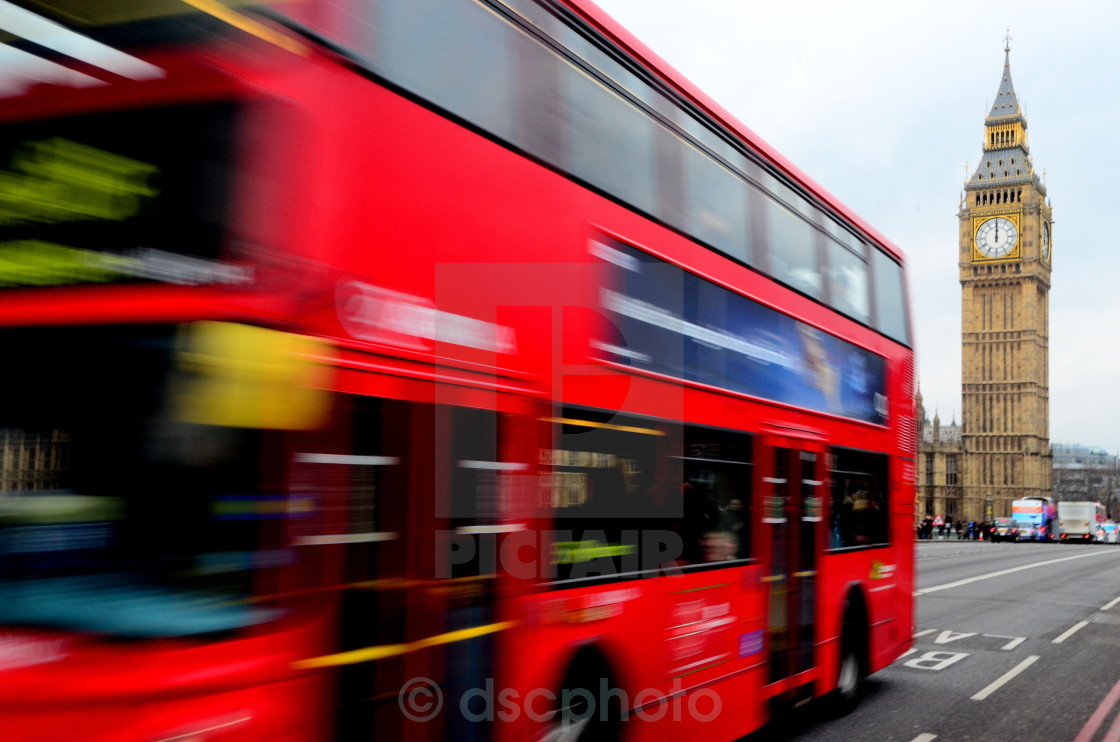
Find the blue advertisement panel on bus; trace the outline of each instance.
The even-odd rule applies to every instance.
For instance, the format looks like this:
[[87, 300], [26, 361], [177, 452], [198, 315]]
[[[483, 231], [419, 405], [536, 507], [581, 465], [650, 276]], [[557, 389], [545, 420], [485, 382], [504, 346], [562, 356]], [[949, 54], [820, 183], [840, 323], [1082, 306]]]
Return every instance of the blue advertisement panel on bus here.
[[592, 241], [591, 252], [611, 264], [611, 279], [601, 293], [601, 306], [614, 323], [613, 337], [593, 343], [605, 360], [742, 394], [880, 425], [886, 425], [885, 362], [883, 358], [641, 251], [609, 239]]

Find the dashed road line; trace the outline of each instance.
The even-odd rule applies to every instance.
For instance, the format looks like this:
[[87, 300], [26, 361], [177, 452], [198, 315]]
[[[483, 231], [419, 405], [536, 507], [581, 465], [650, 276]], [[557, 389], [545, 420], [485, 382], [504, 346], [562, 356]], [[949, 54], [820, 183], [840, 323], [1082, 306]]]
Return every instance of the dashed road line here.
[[980, 701], [985, 699], [1026, 669], [1040, 658], [1040, 656], [1032, 655], [979, 692], [971, 697], [974, 700]]
[[1063, 643], [1067, 638], [1085, 626], [1088, 625], [1089, 621], [1081, 621], [1070, 628], [1054, 639], [1051, 643], [1058, 644]]

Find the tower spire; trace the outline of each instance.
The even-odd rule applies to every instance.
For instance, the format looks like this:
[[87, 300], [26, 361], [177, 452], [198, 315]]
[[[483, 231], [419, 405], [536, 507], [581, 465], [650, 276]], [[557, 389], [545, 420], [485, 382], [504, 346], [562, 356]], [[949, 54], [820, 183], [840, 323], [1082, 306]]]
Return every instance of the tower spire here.
[[988, 115], [988, 120], [999, 118], [1007, 118], [1020, 116], [1019, 104], [1014, 89], [1011, 76], [1009, 58], [1011, 37], [1009, 31], [1005, 37], [1005, 62], [998, 92], [991, 110]]
[[967, 179], [965, 191], [1030, 183], [1035, 184], [1041, 194], [1045, 196], [1045, 187], [1034, 172], [1027, 143], [1027, 121], [1021, 109], [1013, 84], [1010, 68], [1010, 46], [1012, 38], [1008, 27], [1004, 40], [1005, 59], [997, 95], [985, 120], [985, 139], [981, 159], [975, 171]]

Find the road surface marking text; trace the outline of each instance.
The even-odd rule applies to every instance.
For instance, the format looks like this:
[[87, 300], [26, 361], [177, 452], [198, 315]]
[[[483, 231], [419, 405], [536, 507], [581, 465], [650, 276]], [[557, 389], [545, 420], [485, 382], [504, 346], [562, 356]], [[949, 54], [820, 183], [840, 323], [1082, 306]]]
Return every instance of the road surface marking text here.
[[1009, 651], [1015, 648], [1025, 641], [1026, 641], [1027, 637], [1016, 637], [997, 635], [983, 634], [983, 636], [988, 638], [1007, 639], [1012, 640], [1000, 648], [1003, 650]]
[[928, 651], [920, 656], [902, 663], [906, 666], [914, 669], [938, 671], [942, 670], [970, 655], [966, 653], [943, 652], [939, 651]]
[[[914, 632], [911, 638], [916, 639], [938, 632], [937, 636], [932, 638], [934, 644], [946, 644], [971, 637], [976, 637], [1007, 640], [999, 649], [1006, 651], [1011, 651], [1027, 640], [1027, 637], [1022, 637], [986, 634], [978, 634], [974, 632], [960, 632], [934, 628], [930, 628]], [[968, 644], [975, 644], [974, 641]]]

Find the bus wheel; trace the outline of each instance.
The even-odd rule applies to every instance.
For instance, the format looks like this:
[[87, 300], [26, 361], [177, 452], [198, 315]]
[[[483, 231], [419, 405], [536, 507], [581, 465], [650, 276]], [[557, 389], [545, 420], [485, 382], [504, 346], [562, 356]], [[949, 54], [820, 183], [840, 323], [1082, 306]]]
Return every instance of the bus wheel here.
[[547, 723], [547, 728], [539, 738], [539, 742], [616, 742], [621, 736], [621, 726], [622, 710], [619, 706], [619, 695], [602, 656], [589, 651], [569, 668], [560, 691], [556, 693], [556, 707]]
[[[558, 695], [558, 707], [549, 721], [547, 728], [539, 738], [540, 742], [616, 742], [620, 737], [619, 721], [613, 710], [608, 709], [607, 713], [603, 714], [588, 707], [584, 697], [584, 693], [591, 693], [587, 688], [567, 688]], [[559, 699], [565, 698], [568, 693], [571, 699], [567, 705], [562, 704]]]
[[836, 688], [834, 692], [831, 707], [836, 716], [842, 716], [851, 712], [859, 704], [868, 667], [867, 652], [866, 622], [850, 607], [845, 613], [841, 637], [840, 657]]

